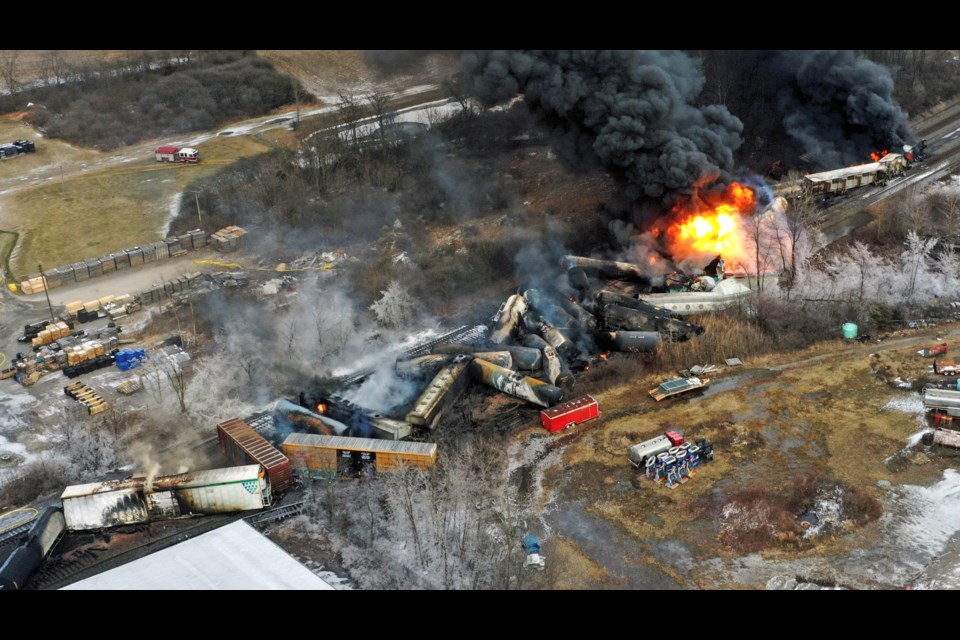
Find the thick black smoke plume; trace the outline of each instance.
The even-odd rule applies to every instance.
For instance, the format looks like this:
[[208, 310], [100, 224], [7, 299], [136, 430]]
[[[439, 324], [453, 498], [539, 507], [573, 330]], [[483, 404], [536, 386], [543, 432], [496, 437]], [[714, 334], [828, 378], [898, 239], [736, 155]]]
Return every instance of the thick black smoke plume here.
[[486, 104], [496, 104], [522, 93], [531, 110], [553, 131], [558, 154], [572, 166], [601, 165], [625, 184], [625, 196], [634, 204], [655, 199], [670, 207], [679, 196], [690, 195], [696, 187], [723, 178], [733, 167], [733, 153], [741, 144], [742, 123], [723, 106], [696, 106], [704, 81], [697, 65], [683, 52], [629, 51], [496, 51], [465, 51], [461, 60], [466, 88]]
[[859, 57], [852, 51], [714, 51], [706, 52], [704, 65], [707, 81], [706, 95], [718, 97], [742, 119], [749, 138], [739, 159], [762, 169], [775, 159], [792, 163], [802, 157], [818, 169], [830, 169], [868, 161], [869, 152], [885, 150], [897, 153], [903, 144], [912, 144], [916, 140], [907, 129], [907, 116], [893, 98], [894, 82], [887, 67]]
[[786, 133], [801, 144], [805, 152], [811, 154], [815, 163], [823, 167], [836, 167], [855, 162], [863, 162], [871, 151], [886, 149], [898, 151], [901, 146], [915, 141], [907, 127], [907, 115], [893, 99], [894, 82], [886, 67], [856, 56], [852, 51], [780, 51], [768, 59], [769, 71], [779, 89], [775, 100]]

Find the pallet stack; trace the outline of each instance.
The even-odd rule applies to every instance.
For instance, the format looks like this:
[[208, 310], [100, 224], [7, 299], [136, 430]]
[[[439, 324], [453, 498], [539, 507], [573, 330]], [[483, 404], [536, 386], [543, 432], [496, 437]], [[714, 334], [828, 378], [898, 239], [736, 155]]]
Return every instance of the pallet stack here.
[[124, 395], [130, 395], [144, 388], [139, 380], [128, 380], [119, 384], [115, 388], [116, 391]]
[[210, 236], [211, 242], [218, 251], [223, 252], [232, 252], [239, 248], [241, 238], [246, 235], [246, 231], [240, 227], [232, 225], [219, 230]]
[[45, 291], [44, 278], [38, 275], [27, 279], [20, 283], [20, 288], [24, 294], [29, 295]]
[[47, 327], [39, 332], [32, 340], [32, 346], [36, 347], [49, 344], [59, 339], [70, 335], [71, 331], [70, 327], [64, 321], [60, 321], [55, 323], [47, 325]]
[[107, 410], [109, 406], [102, 398], [102, 397], [81, 381], [71, 383], [64, 387], [65, 394], [83, 404], [87, 408], [89, 415], [95, 415]]

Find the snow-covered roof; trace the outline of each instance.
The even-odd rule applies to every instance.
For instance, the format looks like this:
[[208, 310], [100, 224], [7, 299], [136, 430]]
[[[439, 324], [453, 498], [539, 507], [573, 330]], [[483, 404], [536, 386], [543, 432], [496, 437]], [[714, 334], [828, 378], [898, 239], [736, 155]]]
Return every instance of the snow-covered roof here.
[[237, 521], [116, 568], [64, 587], [68, 590], [329, 590], [334, 588], [244, 521]]

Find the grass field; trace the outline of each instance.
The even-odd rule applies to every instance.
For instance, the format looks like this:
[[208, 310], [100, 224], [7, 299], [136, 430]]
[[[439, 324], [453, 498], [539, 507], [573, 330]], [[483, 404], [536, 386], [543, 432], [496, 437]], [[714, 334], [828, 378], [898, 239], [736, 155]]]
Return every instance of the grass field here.
[[[35, 188], [25, 189], [13, 194], [4, 204], [3, 227], [21, 232], [20, 243], [11, 261], [12, 270], [19, 276], [35, 271], [38, 262], [48, 268], [160, 239], [171, 212], [172, 199], [191, 181], [239, 158], [263, 152], [271, 148], [268, 143], [255, 137], [215, 137], [202, 145], [203, 161], [196, 165], [156, 163], [151, 154], [125, 164], [70, 177], [62, 181], [54, 178]], [[10, 163], [29, 158], [17, 158]]]

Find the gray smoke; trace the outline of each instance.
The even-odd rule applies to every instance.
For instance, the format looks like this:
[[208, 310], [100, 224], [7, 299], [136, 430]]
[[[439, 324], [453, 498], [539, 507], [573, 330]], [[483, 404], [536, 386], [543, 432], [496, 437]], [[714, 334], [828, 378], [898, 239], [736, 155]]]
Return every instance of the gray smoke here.
[[769, 70], [780, 88], [776, 97], [776, 105], [787, 133], [801, 144], [806, 152], [813, 155], [815, 164], [825, 167], [835, 167], [855, 162], [863, 162], [870, 152], [886, 149], [897, 150], [904, 144], [914, 140], [907, 127], [907, 115], [893, 99], [894, 82], [886, 67], [856, 56], [851, 50], [839, 51], [782, 51], [768, 59]]
[[625, 184], [625, 195], [632, 204], [656, 199], [669, 207], [680, 196], [691, 195], [696, 186], [722, 179], [733, 166], [733, 153], [741, 144], [742, 122], [721, 106], [695, 106], [704, 82], [698, 66], [683, 52], [629, 51], [531, 51], [466, 51], [461, 59], [465, 85], [470, 92], [488, 105], [506, 101], [522, 93], [528, 106], [554, 135], [554, 144], [560, 156], [573, 167], [600, 165]]

